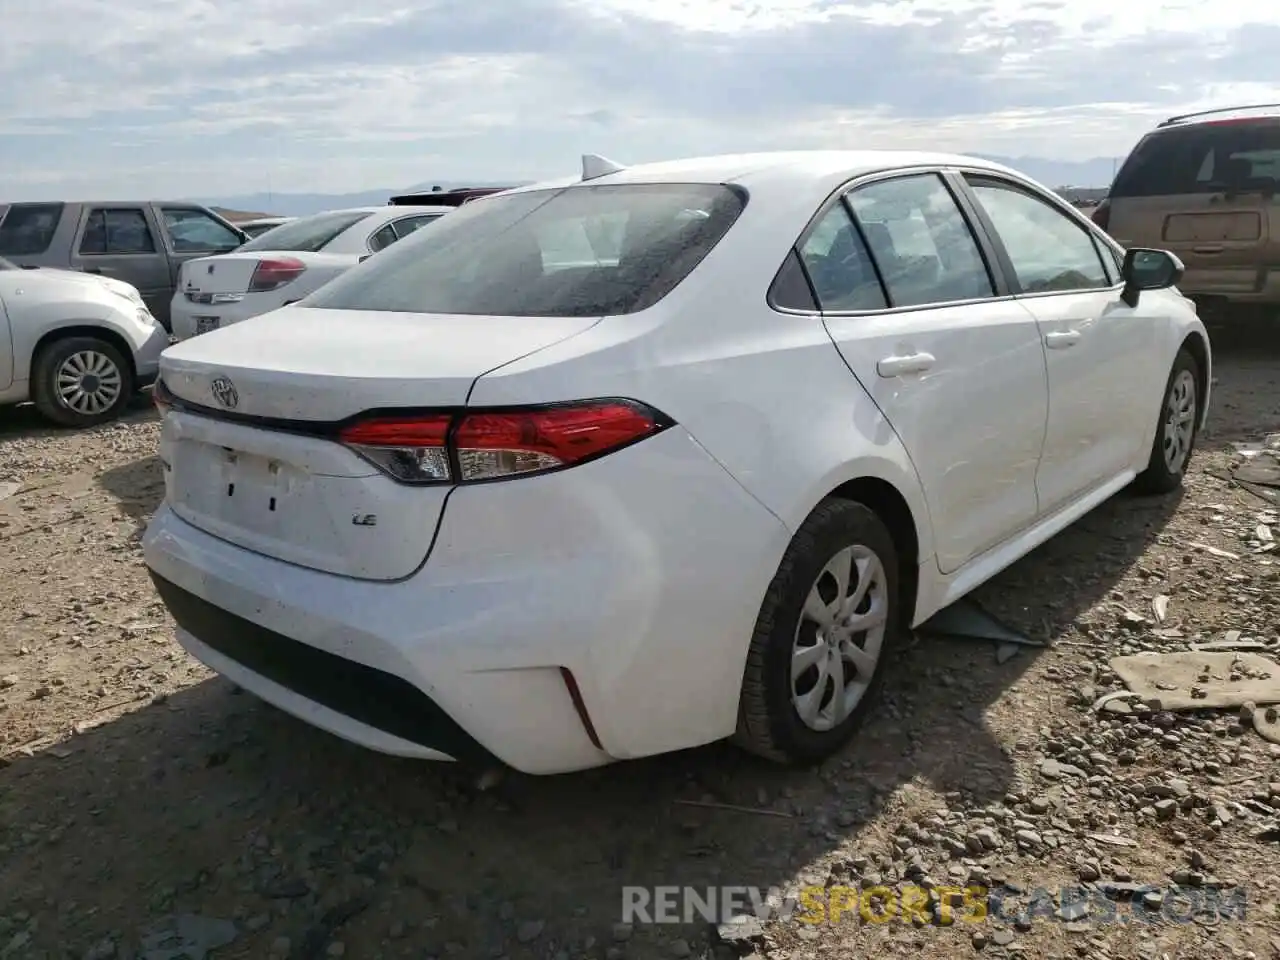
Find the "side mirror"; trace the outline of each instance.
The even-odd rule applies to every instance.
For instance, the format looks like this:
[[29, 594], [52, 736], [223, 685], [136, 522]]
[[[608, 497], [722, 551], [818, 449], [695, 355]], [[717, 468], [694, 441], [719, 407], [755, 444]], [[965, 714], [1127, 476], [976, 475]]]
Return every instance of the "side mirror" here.
[[1162, 250], [1143, 248], [1133, 248], [1126, 252], [1121, 273], [1124, 284], [1120, 299], [1129, 307], [1136, 307], [1142, 291], [1164, 289], [1175, 286], [1182, 278], [1185, 266], [1174, 254]]

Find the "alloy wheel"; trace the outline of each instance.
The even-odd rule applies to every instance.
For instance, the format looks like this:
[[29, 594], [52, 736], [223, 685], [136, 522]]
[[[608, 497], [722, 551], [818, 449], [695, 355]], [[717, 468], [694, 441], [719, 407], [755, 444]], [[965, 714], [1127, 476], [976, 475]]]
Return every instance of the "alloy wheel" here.
[[880, 658], [888, 622], [888, 583], [883, 562], [873, 550], [859, 544], [841, 549], [824, 566], [808, 592], [795, 635], [791, 665], [791, 701], [803, 725], [822, 733], [838, 726], [852, 714], [868, 690]]

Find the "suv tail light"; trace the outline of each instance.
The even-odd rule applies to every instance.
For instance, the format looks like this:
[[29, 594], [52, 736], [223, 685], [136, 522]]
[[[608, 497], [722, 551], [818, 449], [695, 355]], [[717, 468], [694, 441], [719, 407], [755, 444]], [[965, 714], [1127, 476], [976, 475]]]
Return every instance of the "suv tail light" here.
[[340, 430], [338, 439], [396, 481], [414, 484], [459, 483], [493, 480], [544, 473], [587, 462], [630, 445], [672, 426], [670, 419], [643, 404], [623, 399], [604, 399], [521, 409], [506, 408], [403, 416], [374, 416], [351, 423]]
[[268, 292], [279, 288], [293, 281], [306, 270], [306, 265], [301, 261], [292, 257], [280, 257], [261, 260], [257, 263], [249, 283], [248, 292]]
[[1109, 225], [1109, 220], [1110, 208], [1108, 199], [1103, 199], [1099, 205], [1094, 210], [1091, 216], [1092, 221], [1103, 230], [1107, 232]]

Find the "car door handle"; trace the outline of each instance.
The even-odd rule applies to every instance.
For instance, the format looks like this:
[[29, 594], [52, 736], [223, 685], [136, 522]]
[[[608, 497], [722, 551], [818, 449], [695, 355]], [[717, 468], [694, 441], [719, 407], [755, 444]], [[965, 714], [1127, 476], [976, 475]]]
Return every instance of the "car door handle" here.
[[1051, 332], [1045, 335], [1044, 342], [1049, 349], [1065, 349], [1074, 346], [1081, 338], [1081, 332], [1073, 330]]
[[882, 377], [891, 378], [909, 374], [922, 373], [932, 368], [936, 361], [934, 355], [924, 352], [902, 356], [891, 356], [880, 360], [877, 364], [877, 373]]
[[1192, 248], [1194, 253], [1202, 255], [1215, 255], [1224, 252], [1224, 247], [1217, 245], [1205, 245]]
[[96, 275], [104, 275], [106, 271], [100, 267], [86, 267], [83, 272]]

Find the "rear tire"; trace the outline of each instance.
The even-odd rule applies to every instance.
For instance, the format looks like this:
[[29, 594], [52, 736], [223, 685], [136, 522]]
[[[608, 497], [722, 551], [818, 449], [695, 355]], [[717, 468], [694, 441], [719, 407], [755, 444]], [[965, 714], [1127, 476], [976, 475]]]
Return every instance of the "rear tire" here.
[[899, 565], [893, 537], [880, 518], [863, 504], [831, 498], [822, 502], [798, 529], [764, 598], [747, 658], [734, 742], [748, 751], [778, 763], [801, 766], [820, 762], [841, 749], [852, 737], [877, 698], [883, 677], [883, 665], [895, 649], [899, 624]]
[[90, 336], [76, 336], [57, 340], [43, 347], [34, 359], [32, 374], [32, 398], [41, 415], [57, 425], [74, 428], [86, 428], [116, 419], [132, 400], [134, 379], [131, 365], [115, 346], [105, 340]]
[[1136, 479], [1132, 487], [1140, 494], [1157, 495], [1169, 493], [1181, 487], [1193, 453], [1199, 424], [1201, 371], [1194, 356], [1184, 349], [1176, 357], [1165, 388], [1147, 468]]

